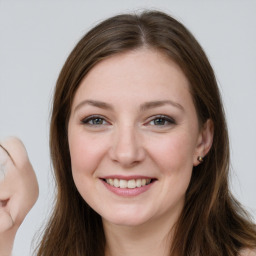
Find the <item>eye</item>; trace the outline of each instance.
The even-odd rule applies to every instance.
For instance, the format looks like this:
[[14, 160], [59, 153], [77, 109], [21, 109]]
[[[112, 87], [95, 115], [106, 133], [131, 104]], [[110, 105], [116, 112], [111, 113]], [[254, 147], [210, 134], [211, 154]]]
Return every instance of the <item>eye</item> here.
[[156, 126], [168, 126], [174, 124], [175, 124], [175, 120], [173, 118], [163, 115], [159, 115], [161, 116], [156, 116], [151, 119], [148, 123], [149, 125]]
[[86, 125], [94, 126], [98, 126], [107, 125], [108, 123], [105, 119], [104, 117], [95, 115], [94, 115], [87, 117], [82, 120], [81, 122]]

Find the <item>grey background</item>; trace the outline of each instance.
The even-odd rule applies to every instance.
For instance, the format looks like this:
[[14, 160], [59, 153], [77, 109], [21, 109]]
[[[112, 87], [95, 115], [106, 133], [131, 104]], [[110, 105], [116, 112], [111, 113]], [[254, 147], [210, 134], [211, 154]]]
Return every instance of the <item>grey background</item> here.
[[256, 1], [217, 0], [169, 1], [162, 0], [140, 1], [136, 0], [124, 1], [111, 0], [107, 1], [73, 1], [41, 0], [35, 1], [15, 0], [0, 0], [0, 139], [10, 135], [15, 135], [21, 138], [25, 144], [38, 178], [40, 189], [40, 198], [21, 226], [16, 238], [13, 255], [32, 255], [31, 249], [32, 240], [40, 234], [39, 229], [43, 227], [51, 207], [52, 196], [54, 192], [48, 146], [48, 134], [51, 97], [57, 76], [69, 53], [83, 34], [100, 21], [112, 15], [147, 8], [152, 8], [165, 11], [177, 18], [187, 26], [199, 41], [207, 53], [216, 72], [222, 94], [227, 115], [231, 144], [232, 163], [231, 182], [232, 191], [256, 219], [256, 150], [255, 146], [256, 142], [256, 49]]

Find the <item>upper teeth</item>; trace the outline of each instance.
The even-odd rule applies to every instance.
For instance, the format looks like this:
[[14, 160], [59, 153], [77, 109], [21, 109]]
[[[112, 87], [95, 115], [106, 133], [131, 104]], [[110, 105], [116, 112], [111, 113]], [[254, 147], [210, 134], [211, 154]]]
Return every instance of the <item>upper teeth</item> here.
[[151, 181], [151, 179], [133, 179], [129, 180], [117, 179], [113, 179], [109, 178], [111, 179], [106, 179], [106, 182], [110, 185], [115, 187], [126, 188], [132, 188], [141, 187], [146, 185], [150, 183]]

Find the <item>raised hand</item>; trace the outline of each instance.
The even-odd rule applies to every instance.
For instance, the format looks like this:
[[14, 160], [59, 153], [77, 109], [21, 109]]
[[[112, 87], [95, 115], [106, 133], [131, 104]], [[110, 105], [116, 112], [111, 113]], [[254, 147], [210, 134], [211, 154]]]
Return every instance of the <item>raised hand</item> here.
[[33, 169], [29, 161], [27, 153], [23, 144], [20, 140], [14, 137], [12, 137], [0, 142], [0, 256], [7, 256], [11, 255], [14, 239], [17, 231], [22, 222], [29, 211], [35, 203], [38, 197], [38, 183]]

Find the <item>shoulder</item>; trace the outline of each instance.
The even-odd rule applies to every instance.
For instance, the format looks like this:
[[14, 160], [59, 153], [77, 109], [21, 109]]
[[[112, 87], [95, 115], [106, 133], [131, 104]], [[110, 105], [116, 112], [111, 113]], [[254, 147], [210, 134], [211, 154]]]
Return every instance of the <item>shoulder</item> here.
[[256, 249], [252, 250], [253, 249], [245, 249], [241, 250], [241, 251], [239, 255], [240, 256], [256, 256]]

